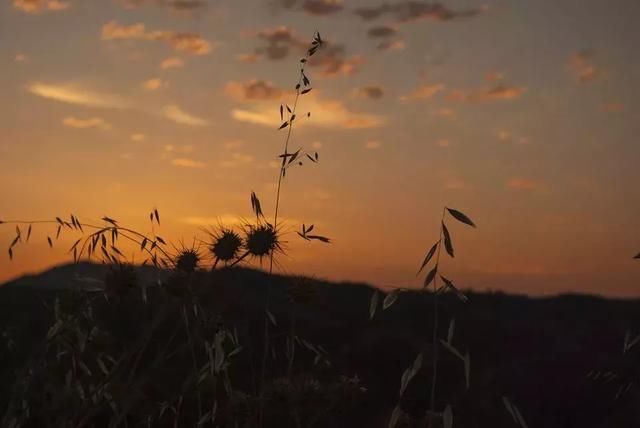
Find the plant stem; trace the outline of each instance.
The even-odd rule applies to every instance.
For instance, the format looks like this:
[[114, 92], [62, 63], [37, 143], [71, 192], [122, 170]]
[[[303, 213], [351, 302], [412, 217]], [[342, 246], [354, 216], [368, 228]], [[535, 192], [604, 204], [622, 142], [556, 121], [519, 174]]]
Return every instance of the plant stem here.
[[[270, 338], [269, 337], [269, 318], [267, 314], [270, 302], [270, 291], [272, 283], [272, 278], [274, 259], [274, 250], [270, 252], [269, 272], [269, 280], [267, 286], [265, 302], [264, 327], [264, 344], [260, 380], [259, 412], [258, 416], [259, 426], [263, 426], [264, 399], [265, 377]], [[273, 228], [277, 228], [282, 182], [284, 177], [287, 160], [288, 148], [295, 119], [291, 120], [295, 115], [297, 106], [299, 100], [303, 79], [303, 75], [309, 54], [307, 53], [305, 60], [302, 64], [296, 89], [296, 95], [292, 110], [289, 117], [289, 123], [284, 145], [284, 155], [279, 172], [279, 176], [276, 195]]]
[[[433, 284], [433, 300], [434, 304], [433, 315], [434, 313], [432, 337], [433, 349], [433, 375], [431, 388], [430, 405], [428, 416], [428, 424], [429, 428], [433, 428], [433, 418], [435, 410], [436, 387], [438, 363], [438, 324], [439, 320], [438, 313], [438, 293], [437, 282], [438, 274], [436, 273]], [[443, 235], [444, 220], [446, 207], [444, 207], [442, 212], [440, 233], [440, 237], [438, 243], [436, 258], [436, 267], [439, 267], [440, 257]]]

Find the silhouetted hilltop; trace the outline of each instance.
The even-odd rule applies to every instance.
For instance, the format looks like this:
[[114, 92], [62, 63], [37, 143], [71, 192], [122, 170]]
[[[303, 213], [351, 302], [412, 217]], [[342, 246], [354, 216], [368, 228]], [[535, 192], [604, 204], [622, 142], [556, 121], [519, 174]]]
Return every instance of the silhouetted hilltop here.
[[[368, 319], [372, 288], [364, 284], [336, 283], [301, 277], [275, 275], [270, 279], [263, 271], [241, 268], [196, 273], [176, 285], [168, 272], [147, 267], [135, 269], [142, 283], [153, 285], [160, 279], [165, 287], [133, 288], [125, 295], [103, 299], [103, 291], [93, 291], [96, 322], [121, 342], [124, 349], [146, 334], [151, 323], [159, 323], [158, 337], [169, 337], [181, 318], [186, 283], [194, 301], [214, 321], [235, 331], [242, 347], [230, 366], [234, 388], [248, 391], [252, 386], [252, 371], [258, 363], [267, 287], [271, 280], [271, 311], [274, 318], [274, 359], [269, 361], [270, 373], [276, 378], [287, 372], [282, 349], [294, 326], [296, 335], [314, 346], [301, 350], [293, 371], [299, 376], [315, 376], [321, 384], [331, 373], [358, 380], [363, 389], [355, 396], [322, 412], [315, 426], [384, 426], [397, 401], [401, 375], [421, 351], [425, 357], [424, 369], [413, 379], [402, 400], [402, 408], [410, 415], [424, 414], [430, 381], [429, 366], [432, 318], [430, 293], [403, 292], [394, 305], [384, 311], [380, 307], [373, 320]], [[466, 388], [463, 367], [455, 356], [443, 349], [440, 407], [452, 403], [457, 415], [455, 427], [516, 427], [501, 401], [505, 395], [518, 405], [530, 427], [561, 428], [640, 427], [639, 394], [635, 381], [640, 378], [638, 360], [622, 354], [626, 331], [640, 333], [640, 300], [617, 300], [577, 295], [537, 298], [494, 293], [470, 293], [468, 303], [461, 302], [453, 295], [442, 296], [440, 337], [446, 338], [450, 319], [456, 317], [453, 345], [471, 356], [470, 388]], [[76, 283], [90, 280], [94, 290], [108, 270], [103, 266], [83, 263], [55, 268], [42, 274], [19, 279], [0, 287], [0, 319], [13, 343], [11, 352], [0, 353], [1, 415], [7, 407], [22, 369], [37, 356], [52, 321], [52, 306], [57, 295], [62, 299], [78, 294]], [[173, 377], [185, 379], [175, 362], [170, 372], [162, 372], [163, 385], [153, 385], [154, 394], [167, 394]], [[621, 373], [617, 380], [603, 382], [588, 374], [608, 371]], [[632, 383], [623, 396], [616, 398], [621, 380]], [[272, 402], [272, 420], [278, 420], [277, 402]], [[184, 360], [185, 374], [190, 369], [189, 359]], [[317, 362], [325, 359], [331, 363], [327, 367]], [[295, 426], [284, 420], [280, 426]]]

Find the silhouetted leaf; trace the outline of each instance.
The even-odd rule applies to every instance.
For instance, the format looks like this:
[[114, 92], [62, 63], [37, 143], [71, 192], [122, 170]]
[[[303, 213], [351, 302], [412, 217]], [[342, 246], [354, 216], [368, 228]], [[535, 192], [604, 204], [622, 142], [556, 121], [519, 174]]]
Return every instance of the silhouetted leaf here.
[[457, 210], [451, 208], [447, 208], [448, 212], [457, 220], [463, 223], [473, 227], [477, 227], [476, 226], [470, 218], [463, 213]]
[[287, 122], [289, 121], [285, 122], [277, 129], [280, 130], [286, 127], [287, 125], [288, 127], [289, 122]]
[[454, 284], [451, 280], [448, 279], [441, 275], [440, 276], [440, 277], [443, 281], [448, 289], [449, 289], [455, 293], [461, 301], [465, 302], [469, 301], [468, 300], [467, 296], [462, 293]]
[[156, 236], [157, 241], [164, 245], [166, 245], [166, 243], [160, 236]]
[[28, 228], [26, 240], [26, 242], [28, 242], [32, 232], [32, 225], [30, 224]]
[[268, 318], [273, 325], [276, 326], [277, 324], [276, 320], [273, 314], [267, 309], [265, 311]]
[[301, 95], [303, 95], [309, 93], [312, 89], [313, 88], [308, 88], [306, 89], [302, 91], [301, 90]]
[[452, 257], [454, 257], [454, 252], [451, 237], [449, 232], [445, 224], [443, 222], [442, 225], [444, 238], [444, 242], [447, 253]]
[[451, 405], [447, 405], [444, 411], [443, 416], [443, 428], [453, 428], [453, 415]]
[[329, 238], [323, 236], [315, 235], [307, 235], [307, 238], [311, 239], [318, 240], [325, 243], [329, 243], [331, 242]]
[[387, 294], [384, 300], [383, 301], [383, 310], [385, 310], [394, 304], [398, 297], [400, 290], [396, 289]]
[[455, 318], [452, 318], [449, 324], [448, 332], [447, 337], [447, 343], [451, 343], [453, 338], [455, 327]]
[[423, 287], [426, 288], [434, 279], [436, 275], [438, 267], [438, 265], [436, 265], [427, 275], [425, 279]]
[[439, 242], [436, 242], [431, 248], [428, 252], [423, 262], [416, 275], [417, 276], [429, 262], [435, 253], [437, 249]]
[[10, 248], [8, 250], [8, 254], [11, 261], [13, 258], [13, 252], [12, 248]]
[[370, 299], [370, 303], [369, 312], [370, 315], [369, 320], [373, 319], [377, 309], [379, 300], [379, 294], [378, 290], [374, 290], [372, 295]]
[[52, 241], [50, 237], [47, 237], [47, 240], [50, 247], [51, 249], [53, 246], [53, 245]]
[[280, 110], [279, 108], [280, 113], [281, 121], [283, 120], [283, 107], [284, 106], [280, 105]]
[[114, 226], [117, 226], [117, 224], [116, 220], [110, 218], [106, 216], [102, 218], [102, 220], [111, 224]]
[[636, 259], [640, 259], [640, 253], [639, 253], [633, 258]]
[[421, 351], [416, 357], [411, 367], [407, 368], [404, 372], [401, 379], [401, 385], [399, 393], [400, 397], [401, 397], [412, 379], [419, 371], [422, 365], [423, 359], [423, 355]]
[[256, 194], [252, 190], [251, 196], [251, 200], [252, 208], [257, 217], [264, 217], [261, 207], [261, 204]]
[[156, 217], [156, 222], [157, 222], [159, 226], [160, 224], [160, 222], [159, 213], [157, 209], [154, 209], [155, 219]]

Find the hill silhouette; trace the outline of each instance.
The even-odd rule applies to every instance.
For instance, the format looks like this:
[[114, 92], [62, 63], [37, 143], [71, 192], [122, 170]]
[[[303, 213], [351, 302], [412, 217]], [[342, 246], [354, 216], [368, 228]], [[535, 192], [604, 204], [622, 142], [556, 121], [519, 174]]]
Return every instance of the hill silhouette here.
[[[640, 427], [640, 396], [636, 383], [639, 374], [638, 357], [622, 351], [626, 332], [640, 332], [640, 300], [617, 300], [578, 295], [535, 298], [495, 293], [469, 293], [467, 304], [448, 294], [441, 298], [442, 318], [456, 318], [453, 344], [471, 355], [470, 386], [466, 388], [464, 371], [455, 356], [443, 350], [440, 407], [449, 402], [455, 409], [457, 427], [517, 427], [503, 403], [502, 396], [517, 404], [529, 427], [566, 428]], [[136, 267], [138, 285], [124, 294], [104, 298], [101, 283], [108, 271], [106, 266], [83, 263], [58, 267], [38, 275], [21, 278], [0, 287], [0, 323], [4, 328], [0, 356], [0, 413], [4, 427], [22, 405], [14, 397], [26, 395], [41, 406], [31, 407], [30, 426], [56, 425], [72, 418], [66, 404], [57, 403], [54, 396], [64, 390], [44, 392], [55, 383], [51, 368], [42, 364], [47, 357], [46, 337], [55, 321], [54, 307], [63, 306], [71, 313], [80, 310], [83, 299], [92, 295], [92, 319], [111, 338], [96, 354], [134, 351], [144, 341], [143, 351], [138, 356], [142, 372], [131, 389], [117, 406], [128, 408], [130, 424], [149, 403], [167, 402], [188, 383], [192, 368], [188, 353], [180, 344], [192, 339], [179, 328], [184, 312], [192, 303], [204, 312], [202, 329], [232, 330], [241, 348], [230, 361], [228, 376], [235, 397], [250, 396], [255, 386], [255, 367], [259, 358], [267, 274], [259, 270], [236, 268], [194, 273], [188, 280], [190, 301], [183, 291], [171, 287], [171, 273], [150, 267]], [[310, 278], [274, 275], [270, 308], [274, 321], [274, 348], [268, 375], [273, 379], [268, 394], [266, 426], [384, 427], [398, 399], [401, 375], [420, 352], [429, 360], [432, 315], [428, 310], [431, 293], [403, 292], [394, 305], [369, 319], [370, 285], [354, 283], [334, 283]], [[400, 404], [407, 415], [421, 416], [428, 404], [430, 376], [426, 363], [406, 391]], [[249, 404], [230, 402], [219, 410], [219, 426], [234, 426], [230, 420], [241, 420]], [[109, 407], [90, 410], [76, 404], [78, 412], [93, 426], [101, 426]], [[295, 378], [298, 398], [294, 407], [281, 389], [281, 378]], [[288, 363], [285, 350], [293, 330], [301, 343], [294, 363]], [[180, 416], [181, 426], [195, 426], [194, 414]], [[174, 355], [162, 346], [172, 336], [177, 336]], [[166, 362], [158, 363], [154, 357], [166, 351]], [[159, 426], [172, 426], [162, 416], [155, 422]], [[184, 403], [197, 398], [184, 394]], [[296, 417], [291, 416], [290, 408], [299, 409]], [[615, 377], [596, 374], [614, 372]], [[446, 322], [441, 335], [446, 336]]]

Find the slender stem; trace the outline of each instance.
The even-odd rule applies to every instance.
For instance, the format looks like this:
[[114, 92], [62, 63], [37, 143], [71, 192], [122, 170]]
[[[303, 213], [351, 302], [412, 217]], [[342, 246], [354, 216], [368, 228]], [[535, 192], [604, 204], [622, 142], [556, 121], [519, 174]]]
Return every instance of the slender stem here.
[[[438, 362], [438, 325], [439, 321], [438, 312], [438, 292], [437, 283], [438, 275], [436, 271], [433, 284], [433, 300], [434, 304], [433, 313], [434, 314], [433, 323], [432, 339], [433, 347], [433, 375], [431, 388], [430, 405], [428, 420], [428, 424], [429, 428], [433, 428], [433, 418], [435, 410], [436, 389]], [[437, 250], [436, 259], [436, 267], [439, 267], [440, 257], [443, 235], [444, 220], [446, 207], [444, 207], [442, 212], [440, 234]]]
[[[282, 184], [288, 159], [288, 148], [294, 124], [296, 111], [301, 92], [302, 85], [305, 66], [309, 57], [308, 51], [302, 64], [296, 89], [296, 94], [292, 110], [289, 117], [289, 123], [284, 145], [284, 155], [279, 172], [275, 206], [273, 227], [277, 228], [278, 217], [280, 205], [280, 200]], [[272, 282], [272, 277], [274, 261], [274, 250], [270, 252], [269, 272], [269, 279], [266, 290], [264, 324], [264, 346], [262, 360], [260, 384], [259, 411], [258, 417], [260, 428], [264, 425], [263, 415], [264, 409], [264, 399], [265, 377], [270, 338], [269, 337], [269, 319], [267, 313], [270, 303], [270, 294]]]

